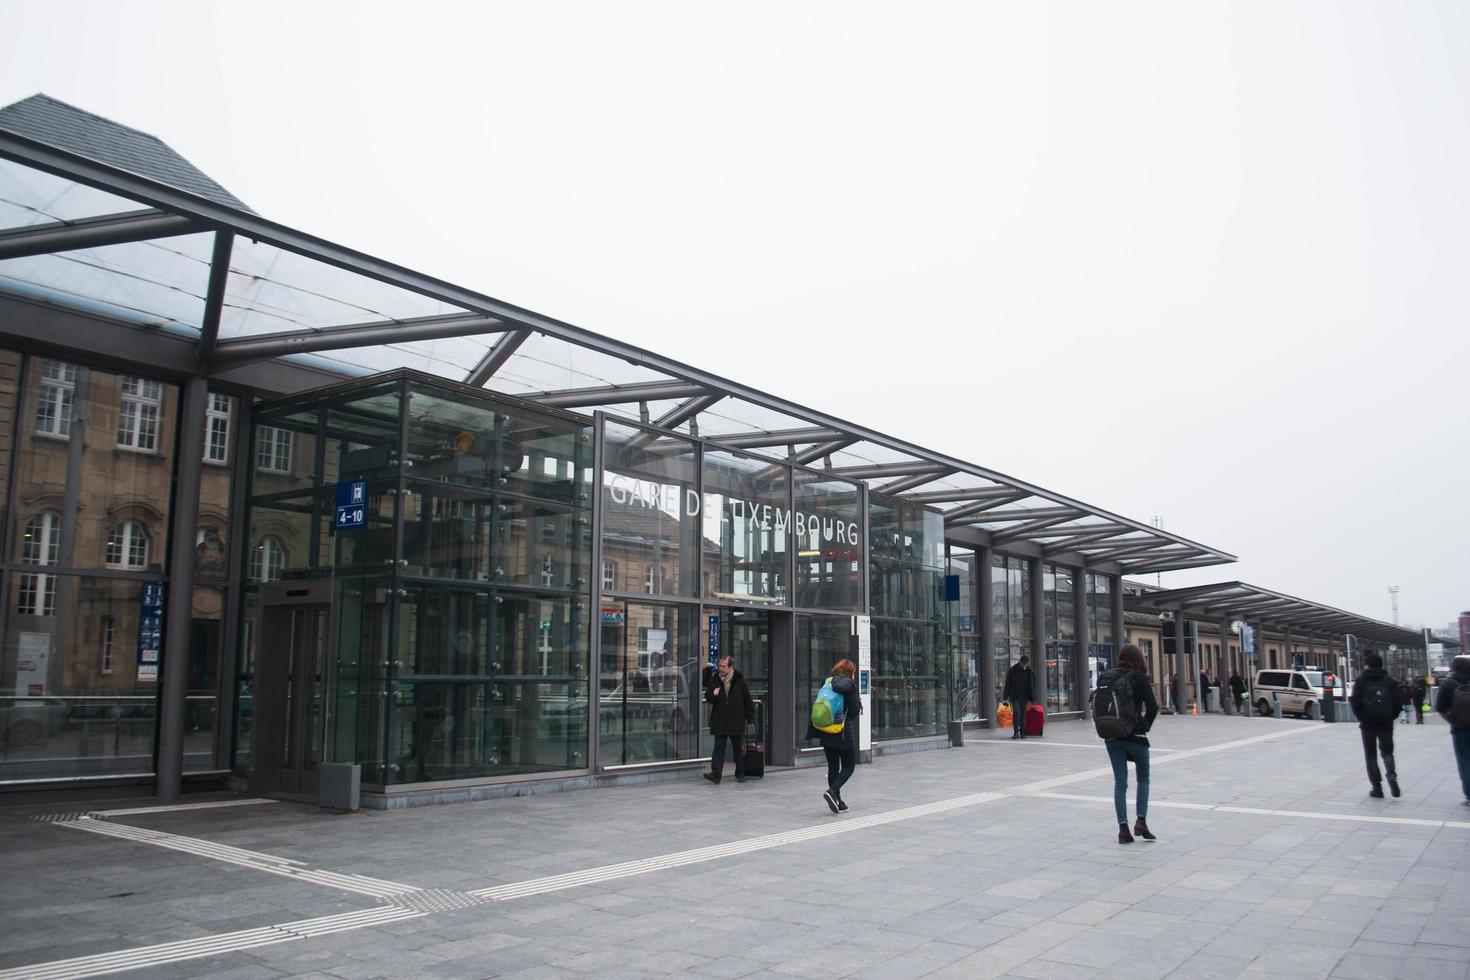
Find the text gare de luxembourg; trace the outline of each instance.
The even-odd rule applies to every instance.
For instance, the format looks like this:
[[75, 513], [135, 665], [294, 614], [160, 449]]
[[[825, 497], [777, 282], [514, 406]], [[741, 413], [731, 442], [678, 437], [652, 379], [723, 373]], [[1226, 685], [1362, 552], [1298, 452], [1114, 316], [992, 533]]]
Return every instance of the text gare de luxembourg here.
[[[733, 497], [726, 497], [732, 519], [749, 521], [753, 527], [785, 536], [794, 528], [796, 537], [814, 545], [824, 542], [851, 545], [860, 544], [858, 523], [796, 511], [794, 517], [786, 508]], [[701, 496], [693, 489], [686, 488], [681, 492], [677, 486], [655, 484], [609, 475], [607, 482], [609, 495], [615, 503], [625, 506], [637, 506], [672, 513], [679, 509], [681, 496], [683, 515], [693, 518], [702, 514]]]

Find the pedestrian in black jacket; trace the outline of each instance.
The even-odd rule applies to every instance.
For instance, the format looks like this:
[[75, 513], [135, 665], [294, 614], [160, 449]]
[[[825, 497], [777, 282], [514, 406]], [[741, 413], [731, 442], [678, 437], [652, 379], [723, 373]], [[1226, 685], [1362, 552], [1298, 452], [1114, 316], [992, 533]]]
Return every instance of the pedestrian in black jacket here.
[[840, 792], [855, 771], [858, 747], [859, 716], [862, 712], [861, 697], [855, 682], [856, 666], [850, 659], [842, 659], [833, 666], [830, 678], [834, 691], [843, 697], [843, 729], [839, 732], [819, 731], [809, 724], [807, 739], [818, 739], [823, 748], [828, 768], [828, 789], [823, 794], [824, 801], [835, 814], [849, 809]]
[[1464, 699], [1461, 698], [1461, 716], [1455, 714], [1455, 692], [1461, 687], [1470, 686], [1470, 656], [1457, 656], [1452, 662], [1450, 676], [1439, 685], [1434, 708], [1450, 725], [1452, 743], [1464, 797], [1464, 805], [1470, 808], [1470, 718], [1464, 717]]
[[1243, 706], [1247, 691], [1247, 686], [1245, 681], [1241, 676], [1238, 671], [1234, 671], [1228, 681], [1229, 685], [1237, 712], [1243, 712]]
[[[1400, 797], [1401, 791], [1397, 779], [1394, 755], [1394, 723], [1399, 713], [1404, 709], [1406, 696], [1403, 687], [1392, 679], [1383, 668], [1383, 662], [1380, 654], [1369, 652], [1363, 656], [1364, 669], [1354, 683], [1349, 702], [1359, 722], [1371, 797], [1383, 799], [1382, 778], [1385, 774], [1393, 797]], [[1383, 774], [1375, 757], [1375, 747], [1383, 762]]]
[[[1115, 814], [1119, 825], [1118, 836], [1119, 843], [1132, 843], [1135, 835], [1149, 841], [1156, 839], [1146, 823], [1150, 785], [1150, 748], [1147, 734], [1157, 717], [1159, 710], [1141, 651], [1135, 644], [1126, 644], [1118, 653], [1118, 667], [1129, 672], [1134, 692], [1135, 712], [1138, 722], [1135, 732], [1127, 737], [1106, 740], [1105, 744], [1114, 775], [1114, 792]], [[1130, 834], [1127, 819], [1127, 796], [1128, 780], [1127, 763], [1133, 761], [1137, 779], [1136, 822]]]
[[1421, 725], [1424, 723], [1423, 718], [1424, 701], [1427, 693], [1427, 685], [1425, 679], [1421, 676], [1416, 676], [1411, 683], [1410, 692], [1414, 714], [1417, 724]]
[[727, 740], [734, 755], [735, 777], [737, 782], [744, 782], [746, 777], [742, 769], [743, 762], [741, 741], [747, 725], [755, 721], [755, 706], [748, 684], [741, 673], [734, 669], [732, 657], [719, 658], [716, 669], [706, 682], [705, 699], [711, 705], [709, 725], [714, 741], [710, 772], [704, 774], [704, 778], [717, 785], [722, 779], [725, 747]]
[[1023, 655], [1007, 672], [1004, 682], [1002, 695], [1003, 699], [1010, 702], [1013, 714], [1013, 738], [1025, 738], [1025, 716], [1026, 710], [1033, 697], [1034, 685], [1033, 674], [1029, 665], [1029, 656]]

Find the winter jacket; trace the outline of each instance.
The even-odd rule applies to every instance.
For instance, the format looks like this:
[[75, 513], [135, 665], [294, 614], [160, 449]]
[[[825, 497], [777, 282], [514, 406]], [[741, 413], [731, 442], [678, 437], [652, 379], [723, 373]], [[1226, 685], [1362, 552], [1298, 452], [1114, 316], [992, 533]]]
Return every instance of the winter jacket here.
[[711, 706], [709, 724], [711, 735], [742, 736], [748, 724], [755, 722], [755, 706], [749, 687], [742, 674], [734, 670], [727, 693], [718, 671], [711, 672], [706, 684], [705, 699]]
[[[1452, 710], [1455, 690], [1459, 685], [1470, 685], [1470, 673], [1458, 672], [1452, 674], [1438, 686], [1434, 707], [1442, 716], [1446, 716]], [[1451, 732], [1470, 731], [1468, 727], [1451, 725]]]
[[1024, 702], [1031, 703], [1034, 699], [1034, 675], [1029, 666], [1023, 669], [1019, 663], [1008, 669], [1004, 682], [1002, 695], [1003, 699], [1015, 702]]
[[[1386, 670], [1379, 668], [1368, 668], [1363, 670], [1354, 682], [1352, 691], [1348, 699], [1361, 728], [1383, 727], [1387, 725], [1392, 725], [1408, 701], [1403, 686], [1389, 678]], [[1393, 712], [1386, 722], [1376, 725], [1363, 720], [1362, 706], [1363, 700], [1363, 686], [1365, 682], [1377, 682], [1385, 677], [1392, 698]]]
[[1128, 671], [1133, 689], [1135, 708], [1135, 715], [1138, 719], [1137, 728], [1133, 735], [1117, 740], [1149, 745], [1147, 735], [1159, 712], [1159, 707], [1151, 684], [1147, 675], [1139, 671], [1124, 667]]
[[859, 717], [862, 713], [862, 705], [859, 692], [853, 680], [841, 675], [832, 675], [833, 690], [843, 697], [844, 726], [841, 732], [831, 733], [818, 731], [809, 724], [807, 735], [807, 739], [817, 739], [823, 748], [842, 749], [856, 749], [858, 744]]

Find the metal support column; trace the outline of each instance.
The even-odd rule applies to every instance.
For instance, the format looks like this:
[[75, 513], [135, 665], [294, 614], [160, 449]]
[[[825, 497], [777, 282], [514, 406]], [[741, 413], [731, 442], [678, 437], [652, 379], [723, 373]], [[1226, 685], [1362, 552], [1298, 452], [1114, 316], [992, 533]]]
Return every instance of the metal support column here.
[[973, 579], [976, 606], [977, 640], [979, 663], [979, 687], [977, 711], [990, 727], [994, 727], [993, 709], [998, 703], [995, 689], [994, 662], [993, 560], [991, 548], [978, 546], [975, 551], [975, 563]]
[[1112, 612], [1112, 642], [1114, 649], [1114, 664], [1118, 653], [1127, 641], [1122, 576], [1118, 574], [1108, 576], [1110, 591], [1110, 597]]
[[1083, 718], [1091, 718], [1089, 657], [1092, 640], [1091, 608], [1090, 604], [1091, 592], [1088, 586], [1088, 573], [1084, 567], [1073, 569], [1076, 649], [1072, 665], [1073, 683], [1076, 694], [1076, 705], [1083, 713]]
[[170, 518], [169, 582], [166, 600], [165, 631], [161, 662], [157, 772], [157, 795], [164, 800], [177, 799], [182, 793], [185, 712], [188, 683], [189, 648], [192, 620], [193, 588], [204, 428], [209, 396], [207, 381], [195, 376], [182, 385], [182, 405], [179, 414], [176, 480]]
[[[1030, 584], [1030, 612], [1032, 631], [1030, 658], [1033, 682], [1032, 702], [1045, 704], [1045, 672], [1046, 668], [1045, 647], [1046, 629], [1044, 607], [1044, 584], [1042, 562], [1038, 559], [1027, 559], [1028, 576]], [[1016, 719], [1016, 724], [1024, 724], [1023, 719]]]
[[1221, 710], [1223, 714], [1229, 715], [1233, 713], [1233, 696], [1228, 687], [1228, 678], [1225, 671], [1233, 671], [1233, 663], [1230, 652], [1230, 630], [1231, 620], [1228, 615], [1221, 617], [1219, 624], [1221, 643], [1221, 657], [1218, 663], [1216, 679], [1219, 684]]

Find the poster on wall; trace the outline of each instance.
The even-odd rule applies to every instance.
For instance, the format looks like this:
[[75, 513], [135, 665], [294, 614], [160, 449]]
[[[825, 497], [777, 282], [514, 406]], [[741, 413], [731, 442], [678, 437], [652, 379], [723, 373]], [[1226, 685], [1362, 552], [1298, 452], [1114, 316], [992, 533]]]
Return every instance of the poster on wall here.
[[51, 647], [51, 634], [21, 631], [18, 636], [18, 652], [15, 691], [18, 696], [34, 697], [47, 695], [47, 688]]

